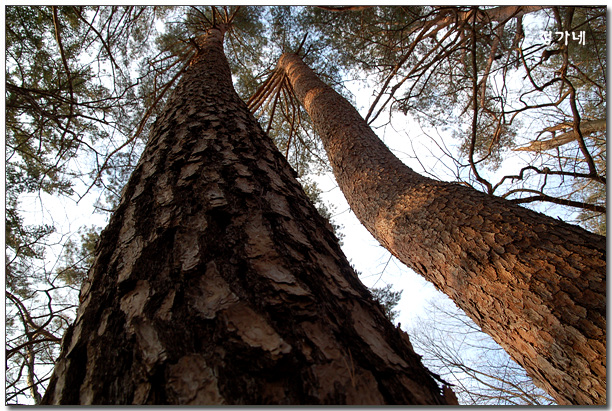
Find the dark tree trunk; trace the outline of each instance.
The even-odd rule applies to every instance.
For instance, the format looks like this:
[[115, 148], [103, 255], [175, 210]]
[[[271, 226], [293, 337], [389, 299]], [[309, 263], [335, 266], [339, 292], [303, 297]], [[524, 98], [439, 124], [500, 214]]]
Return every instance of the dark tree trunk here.
[[452, 299], [487, 333], [493, 337], [535, 380], [561, 404], [602, 404], [606, 402], [606, 243], [603, 237], [458, 184], [435, 181], [417, 174], [393, 155], [347, 101], [325, 84], [295, 54], [284, 54], [278, 65], [288, 77], [296, 94], [308, 112], [323, 142], [340, 188], [357, 217], [379, 242], [406, 265], [421, 274]]
[[98, 245], [96, 260], [83, 290], [75, 323], [64, 337], [61, 354], [42, 403], [51, 404], [446, 404], [437, 384], [412, 349], [407, 336], [391, 324], [354, 273], [326, 223], [306, 197], [289, 166], [234, 91], [222, 44], [223, 31], [215, 29], [200, 41], [200, 53], [182, 79], [152, 131], [149, 142]]

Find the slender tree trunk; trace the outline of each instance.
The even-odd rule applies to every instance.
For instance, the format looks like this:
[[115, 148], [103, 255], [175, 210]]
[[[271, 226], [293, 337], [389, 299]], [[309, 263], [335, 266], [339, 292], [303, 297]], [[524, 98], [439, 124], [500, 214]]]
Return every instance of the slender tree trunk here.
[[406, 335], [391, 324], [350, 267], [328, 225], [309, 202], [289, 166], [234, 91], [222, 44], [223, 30], [214, 29], [200, 41], [200, 53], [182, 79], [152, 131], [149, 142], [98, 245], [95, 262], [83, 290], [75, 323], [64, 337], [61, 354], [42, 403], [49, 404], [441, 404], [448, 402], [412, 348]]
[[393, 155], [346, 100], [326, 85], [295, 54], [284, 54], [278, 65], [287, 75], [298, 98], [308, 112], [323, 142], [339, 185], [356, 216], [380, 243], [405, 264], [422, 275], [456, 302], [482, 329], [490, 335], [548, 392], [561, 404], [604, 404], [606, 399], [606, 241], [603, 237], [458, 184], [435, 181], [417, 174]]
[[27, 358], [26, 356], [27, 366], [27, 382], [30, 392], [31, 397], [34, 399], [34, 403], [37, 405], [41, 403], [42, 397], [38, 390], [38, 383], [35, 377], [35, 359], [36, 359], [34, 350], [35, 348], [34, 344], [31, 344], [25, 347]]

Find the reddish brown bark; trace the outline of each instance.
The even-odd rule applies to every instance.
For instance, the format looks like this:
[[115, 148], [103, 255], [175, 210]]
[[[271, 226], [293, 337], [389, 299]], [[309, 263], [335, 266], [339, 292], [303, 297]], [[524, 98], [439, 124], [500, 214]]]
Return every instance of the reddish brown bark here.
[[286, 73], [298, 98], [307, 110], [324, 145], [339, 185], [356, 216], [380, 243], [409, 267], [421, 274], [451, 298], [486, 332], [490, 335], [545, 389], [561, 404], [602, 404], [606, 402], [606, 259], [605, 238], [500, 199], [457, 184], [436, 181], [419, 175], [394, 156], [347, 101], [325, 84], [295, 54], [284, 54], [278, 67]]
[[83, 290], [75, 323], [65, 337], [43, 404], [442, 404], [448, 402], [412, 348], [406, 335], [391, 324], [350, 267], [328, 225], [307, 198], [289, 166], [234, 91], [222, 46], [222, 32], [214, 29], [201, 43], [198, 57], [184, 75], [153, 128], [149, 142], [97, 247], [95, 262]]

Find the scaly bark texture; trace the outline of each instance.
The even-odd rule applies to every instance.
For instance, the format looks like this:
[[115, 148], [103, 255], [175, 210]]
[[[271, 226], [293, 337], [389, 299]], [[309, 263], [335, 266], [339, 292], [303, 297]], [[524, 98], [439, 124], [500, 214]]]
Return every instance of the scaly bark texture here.
[[606, 243], [603, 237], [458, 184], [436, 181], [419, 175], [394, 156], [347, 101], [324, 83], [295, 54], [284, 54], [278, 64], [287, 75], [298, 98], [308, 112], [323, 142], [340, 188], [357, 217], [379, 242], [406, 265], [421, 274], [456, 302], [484, 331], [490, 335], [545, 389], [561, 404], [602, 404], [606, 401]]
[[42, 403], [51, 404], [443, 404], [447, 402], [431, 374], [423, 366], [405, 334], [390, 323], [350, 267], [328, 225], [307, 198], [289, 166], [234, 91], [222, 44], [222, 30], [214, 30], [201, 40], [199, 55], [181, 80], [152, 131], [149, 142], [98, 245], [96, 260], [81, 294], [81, 302], [75, 322], [63, 340], [62, 351]]

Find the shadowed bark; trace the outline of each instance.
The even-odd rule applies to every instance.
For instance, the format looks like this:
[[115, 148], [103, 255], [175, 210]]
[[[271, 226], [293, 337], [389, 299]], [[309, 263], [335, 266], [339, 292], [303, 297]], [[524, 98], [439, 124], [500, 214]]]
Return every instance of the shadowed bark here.
[[421, 274], [452, 299], [487, 333], [493, 337], [528, 373], [534, 380], [561, 404], [606, 404], [606, 242], [604, 237], [458, 184], [436, 181], [419, 175], [396, 158], [347, 101], [323, 82], [294, 54], [283, 54], [277, 67], [286, 74], [297, 97], [308, 112], [325, 147], [338, 184], [357, 217], [379, 242], [406, 265]]
[[63, 338], [62, 351], [42, 403], [53, 404], [441, 404], [448, 402], [413, 350], [406, 334], [386, 320], [382, 310], [354, 273], [326, 222], [308, 200], [287, 162], [267, 137], [233, 89], [229, 68], [222, 46], [223, 30], [213, 29], [199, 43], [199, 50], [154, 126], [146, 148], [97, 247], [95, 261], [81, 293], [76, 321]]

